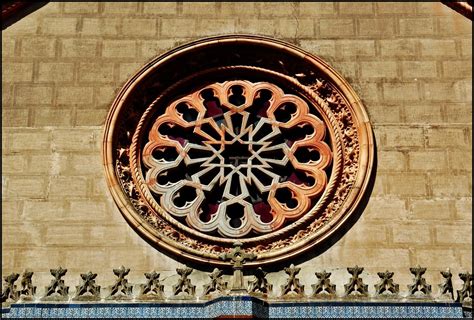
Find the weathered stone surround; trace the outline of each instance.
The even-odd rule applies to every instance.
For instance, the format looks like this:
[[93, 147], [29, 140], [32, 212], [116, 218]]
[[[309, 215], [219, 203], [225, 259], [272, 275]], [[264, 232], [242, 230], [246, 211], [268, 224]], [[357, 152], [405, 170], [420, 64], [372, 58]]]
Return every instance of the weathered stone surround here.
[[[2, 275], [29, 269], [35, 270], [35, 285], [42, 289], [50, 283], [50, 267], [61, 265], [71, 271], [65, 276], [65, 282], [76, 285], [79, 274], [90, 269], [99, 274], [97, 283], [111, 284], [115, 277], [111, 269], [123, 265], [131, 268], [130, 283], [142, 283], [143, 273], [154, 269], [160, 271], [167, 296], [177, 279], [175, 269], [182, 265], [152, 248], [127, 225], [112, 200], [106, 186], [100, 155], [104, 120], [114, 96], [130, 75], [155, 56], [179, 44], [207, 36], [232, 33], [247, 33], [271, 36], [291, 42], [323, 58], [347, 79], [363, 100], [373, 125], [377, 146], [378, 164], [374, 189], [365, 211], [352, 228], [336, 243], [322, 254], [297, 266], [302, 268], [299, 275], [307, 285], [314, 282], [314, 272], [325, 269], [333, 272], [333, 283], [347, 283], [346, 266], [363, 265], [366, 273], [365, 282], [371, 289], [378, 280], [377, 272], [388, 269], [395, 272], [394, 280], [404, 288], [413, 281], [407, 269], [417, 263], [427, 267], [426, 278], [430, 284], [442, 283], [441, 270], [450, 267], [454, 275], [472, 269], [472, 169], [471, 165], [472, 151], [472, 22], [440, 3], [90, 3], [50, 3], [2, 32], [2, 259]], [[269, 274], [270, 281], [276, 289], [286, 282], [284, 270]], [[209, 280], [205, 272], [194, 272], [192, 281], [199, 288]], [[461, 279], [453, 277], [454, 287], [460, 287]]]

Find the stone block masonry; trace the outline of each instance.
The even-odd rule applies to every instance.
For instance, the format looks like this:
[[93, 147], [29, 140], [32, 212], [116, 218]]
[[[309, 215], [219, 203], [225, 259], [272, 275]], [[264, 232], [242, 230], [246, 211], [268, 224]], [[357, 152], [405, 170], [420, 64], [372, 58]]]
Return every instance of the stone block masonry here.
[[[42, 288], [49, 283], [49, 268], [63, 263], [76, 275], [89, 267], [99, 274], [101, 284], [113, 281], [111, 269], [125, 263], [135, 271], [131, 281], [138, 282], [144, 273], [156, 268], [174, 282], [174, 270], [181, 264], [152, 248], [129, 227], [116, 208], [107, 189], [100, 156], [104, 121], [115, 95], [134, 72], [153, 58], [180, 44], [207, 36], [234, 33], [246, 33], [276, 37], [290, 42], [324, 59], [346, 78], [365, 104], [374, 129], [377, 145], [378, 164], [374, 189], [366, 207], [359, 220], [341, 239], [323, 253], [302, 264], [302, 277], [313, 283], [315, 264], [320, 268], [341, 268], [357, 264], [365, 266], [369, 275], [390, 267], [398, 274], [404, 274], [409, 267], [420, 263], [428, 268], [426, 276], [430, 283], [441, 283], [439, 269], [448, 266], [457, 271], [472, 270], [472, 217], [470, 204], [472, 200], [472, 122], [472, 22], [440, 3], [369, 3], [299, 2], [295, 3], [169, 2], [114, 2], [86, 3], [52, 2], [2, 31], [2, 175], [2, 231], [6, 236], [2, 238], [2, 275], [32, 267], [38, 272], [37, 285]], [[334, 282], [346, 283], [347, 273], [334, 271]], [[208, 276], [196, 271], [196, 284], [200, 289]], [[404, 288], [412, 282], [409, 276], [395, 279]], [[273, 284], [277, 289], [284, 281], [282, 277]], [[375, 278], [369, 281], [372, 290]], [[78, 280], [66, 277], [68, 282]]]

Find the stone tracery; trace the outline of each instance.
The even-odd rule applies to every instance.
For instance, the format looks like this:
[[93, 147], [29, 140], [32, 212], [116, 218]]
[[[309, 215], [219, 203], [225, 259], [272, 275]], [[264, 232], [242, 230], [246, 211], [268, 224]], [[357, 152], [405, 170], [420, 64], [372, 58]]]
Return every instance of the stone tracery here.
[[[143, 150], [142, 160], [147, 168], [146, 181], [150, 189], [161, 196], [161, 206], [174, 216], [185, 216], [188, 224], [199, 231], [210, 232], [216, 229], [225, 237], [242, 237], [252, 231], [267, 233], [281, 227], [286, 219], [297, 218], [306, 212], [311, 204], [311, 199], [321, 194], [329, 180], [324, 170], [332, 160], [331, 149], [323, 140], [327, 129], [323, 122], [310, 112], [307, 103], [297, 96], [285, 93], [277, 86], [267, 83], [252, 83], [248, 81], [231, 81], [223, 83], [215, 83], [173, 102], [155, 122], [149, 134], [149, 139]], [[192, 142], [187, 140], [186, 130], [193, 132]], [[181, 174], [175, 169], [180, 166], [185, 168]], [[211, 193], [213, 200], [205, 202]], [[286, 171], [287, 175], [282, 177], [281, 171]]]

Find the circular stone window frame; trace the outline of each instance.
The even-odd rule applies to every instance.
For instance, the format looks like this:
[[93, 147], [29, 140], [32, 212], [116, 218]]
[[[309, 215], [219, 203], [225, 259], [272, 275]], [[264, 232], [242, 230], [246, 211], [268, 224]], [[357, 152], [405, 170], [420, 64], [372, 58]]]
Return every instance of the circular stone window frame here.
[[[103, 143], [103, 158], [107, 184], [113, 198], [127, 222], [134, 228], [136, 232], [150, 243], [174, 255], [196, 263], [210, 264], [214, 266], [228, 266], [232, 263], [219, 259], [220, 254], [231, 251], [234, 240], [242, 241], [244, 250], [256, 254], [256, 259], [247, 263], [248, 267], [265, 265], [282, 262], [299, 256], [335, 235], [354, 213], [365, 195], [371, 177], [374, 160], [374, 142], [373, 133], [367, 114], [361, 100], [349, 84], [334, 69], [321, 59], [287, 42], [266, 37], [246, 35], [228, 35], [203, 39], [182, 45], [157, 57], [144, 66], [132, 77], [128, 80], [114, 99], [105, 124]], [[166, 219], [160, 220], [158, 225], [153, 225], [141, 215], [126, 193], [123, 184], [118, 177], [117, 164], [117, 137], [121, 129], [119, 123], [124, 113], [130, 106], [131, 98], [146, 80], [159, 73], [160, 68], [186, 55], [225, 44], [257, 46], [283, 53], [312, 66], [329, 85], [319, 82], [310, 85], [302, 84], [298, 74], [289, 74], [252, 65], [221, 66], [221, 72], [234, 68], [233, 72], [244, 72], [249, 70], [263, 74], [274, 81], [283, 82], [308, 100], [330, 110], [332, 105], [344, 104], [355, 124], [353, 128], [357, 131], [358, 151], [357, 172], [352, 172], [355, 181], [349, 186], [348, 196], [343, 199], [330, 219], [320, 221], [310, 229], [308, 225], [311, 215], [302, 221], [298, 220], [290, 225], [276, 231], [280, 237], [267, 245], [266, 250], [258, 251], [262, 244], [276, 237], [272, 234], [243, 239], [219, 238], [221, 243], [201, 246], [200, 242], [204, 239], [215, 241], [214, 237], [201, 234], [185, 226], [180, 230], [173, 230], [164, 235], [159, 223], [168, 228]], [[332, 96], [323, 98], [318, 91], [325, 86], [333, 91]], [[339, 126], [335, 131], [330, 130], [329, 135], [343, 134]], [[326, 125], [338, 119], [328, 119], [324, 114]], [[290, 229], [294, 230], [291, 238], [285, 237]], [[328, 186], [336, 184], [331, 175]], [[296, 230], [301, 226], [306, 224], [306, 230]], [[155, 212], [164, 213], [158, 208], [154, 207]], [[328, 205], [320, 201], [316, 206]], [[341, 155], [340, 161], [344, 163], [346, 159]], [[343, 150], [332, 151], [345, 154]], [[127, 134], [134, 137], [133, 131]]]

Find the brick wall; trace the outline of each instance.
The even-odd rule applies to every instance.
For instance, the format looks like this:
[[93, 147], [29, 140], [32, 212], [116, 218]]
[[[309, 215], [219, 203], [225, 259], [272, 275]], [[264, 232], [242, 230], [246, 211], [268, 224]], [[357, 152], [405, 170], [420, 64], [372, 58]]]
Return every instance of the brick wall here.
[[[407, 268], [418, 263], [429, 268], [427, 280], [433, 284], [441, 282], [440, 269], [450, 267], [454, 273], [472, 269], [472, 216], [471, 212], [472, 180], [472, 61], [472, 22], [439, 3], [93, 3], [50, 3], [2, 32], [2, 170], [2, 274], [29, 268], [35, 271], [36, 284], [41, 288], [49, 282], [49, 268], [61, 265], [71, 270], [65, 279], [71, 286], [79, 282], [78, 273], [91, 270], [99, 273], [98, 283], [109, 284], [113, 276], [111, 269], [122, 264], [131, 268], [131, 282], [142, 282], [143, 272], [155, 269], [162, 271], [167, 287], [175, 281], [174, 270], [178, 264], [149, 246], [127, 225], [112, 201], [106, 186], [101, 161], [101, 144], [104, 120], [114, 96], [129, 77], [150, 59], [179, 44], [206, 36], [233, 33], [247, 33], [273, 36], [293, 43], [325, 59], [351, 83], [366, 105], [376, 135], [378, 164], [374, 189], [366, 209], [359, 220], [341, 240], [321, 255], [303, 264], [302, 276], [306, 278], [307, 288], [315, 279], [313, 272], [323, 268], [332, 270], [339, 283], [345, 283], [348, 277], [344, 267], [358, 264], [371, 274], [370, 283], [376, 282], [376, 271], [392, 269], [403, 289], [412, 280]], [[282, 274], [272, 274], [275, 289], [284, 281]], [[193, 273], [193, 282], [202, 283], [208, 277], [201, 273]], [[455, 286], [460, 282], [456, 275]]]

